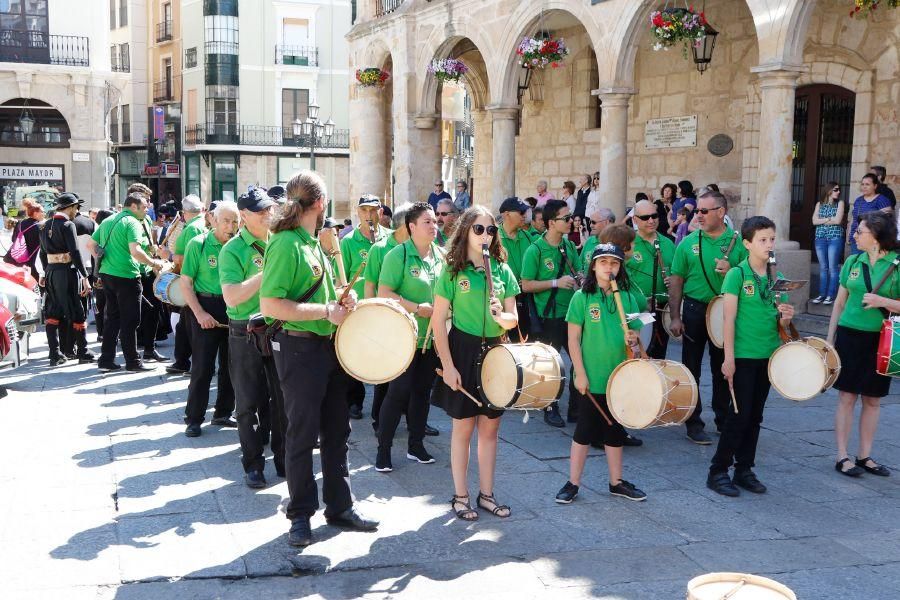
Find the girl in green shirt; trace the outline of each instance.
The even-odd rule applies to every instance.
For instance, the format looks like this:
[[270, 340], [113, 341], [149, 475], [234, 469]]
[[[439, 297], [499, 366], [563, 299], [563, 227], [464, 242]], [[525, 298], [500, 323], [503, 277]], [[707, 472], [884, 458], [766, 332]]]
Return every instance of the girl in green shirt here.
[[[520, 291], [515, 275], [505, 262], [506, 254], [500, 242], [496, 223], [490, 211], [481, 205], [466, 209], [449, 241], [446, 268], [438, 281], [431, 319], [436, 324], [444, 324], [452, 308], [453, 327], [449, 334], [442, 325], [433, 327], [435, 345], [443, 370], [432, 397], [432, 402], [443, 409], [453, 418], [451, 440], [451, 467], [455, 490], [451, 505], [458, 518], [471, 521], [479, 518], [469, 501], [467, 474], [471, 438], [477, 427], [480, 491], [477, 505], [499, 517], [508, 517], [511, 513], [510, 508], [497, 502], [493, 495], [493, 488], [500, 412], [490, 408], [486, 401], [480, 408], [460, 390], [473, 394], [477, 388], [479, 360], [485, 348], [499, 342], [502, 334], [516, 326], [518, 318], [514, 296]], [[484, 245], [489, 250], [493, 293], [489, 298], [483, 255]]]

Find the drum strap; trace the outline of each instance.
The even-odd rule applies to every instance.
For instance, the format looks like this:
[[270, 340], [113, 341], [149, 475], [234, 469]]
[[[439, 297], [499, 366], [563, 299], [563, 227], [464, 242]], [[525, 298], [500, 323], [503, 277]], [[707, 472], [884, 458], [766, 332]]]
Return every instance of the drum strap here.
[[[698, 257], [702, 273], [712, 293], [716, 296], [721, 294], [721, 289], [717, 290], [713, 286], [705, 268], [703, 261], [702, 244], [703, 234], [702, 230], [699, 231], [698, 246]], [[738, 235], [735, 231], [725, 255], [725, 259], [730, 261], [730, 254], [736, 242]]]
[[[543, 319], [547, 319], [550, 313], [555, 307], [556, 301], [556, 297], [558, 293], [558, 287], [551, 289], [550, 295], [544, 309], [542, 316]], [[555, 279], [562, 277], [566, 267], [566, 261], [563, 254], [564, 250], [560, 251], [560, 264]], [[560, 242], [561, 247], [565, 242], [564, 240]]]
[[[873, 289], [869, 266], [866, 261], [862, 261], [860, 257], [865, 256], [865, 254], [858, 254], [856, 260], [861, 266], [865, 285], [868, 292], [876, 294], [893, 274], [900, 264], [900, 258], [896, 258], [889, 267], [877, 285]], [[890, 316], [890, 312], [881, 306], [879, 309], [886, 319]]]

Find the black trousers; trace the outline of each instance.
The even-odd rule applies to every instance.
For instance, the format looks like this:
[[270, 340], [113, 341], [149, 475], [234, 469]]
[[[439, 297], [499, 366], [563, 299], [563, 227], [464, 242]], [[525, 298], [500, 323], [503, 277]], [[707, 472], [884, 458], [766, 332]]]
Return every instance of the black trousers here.
[[[542, 328], [537, 340], [549, 345], [561, 353], [564, 351], [568, 354], [568, 323], [563, 319], [542, 319]], [[569, 379], [569, 399], [568, 403], [567, 416], [576, 419], [581, 405], [579, 401], [581, 395], [574, 386], [573, 368], [570, 368]], [[584, 358], [588, 361], [588, 356]]]
[[[196, 318], [192, 318], [190, 324], [192, 329], [191, 340], [194, 350], [194, 355], [184, 420], [188, 424], [201, 424], [204, 420], [209, 402], [210, 385], [216, 368], [216, 359], [218, 355], [219, 363], [217, 378], [217, 397], [214, 414], [214, 418], [231, 416], [235, 405], [235, 395], [229, 371], [229, 360], [228, 329], [222, 328], [202, 329]], [[198, 299], [202, 307], [220, 323], [228, 323], [225, 302], [221, 296], [210, 297], [198, 294]], [[188, 307], [182, 310], [190, 312]]]
[[346, 394], [349, 377], [342, 369], [337, 359], [332, 340], [327, 338], [312, 339], [289, 336], [282, 332], [275, 336], [274, 358], [283, 394], [287, 426], [285, 441], [285, 469], [290, 498], [286, 512], [287, 519], [311, 517], [319, 507], [318, 492], [313, 465], [313, 448], [319, 438], [323, 486], [323, 498], [326, 516], [336, 515], [351, 507], [353, 502], [349, 479], [347, 458], [350, 429]]
[[390, 448], [403, 411], [406, 411], [409, 431], [408, 448], [422, 447], [429, 406], [429, 392], [435, 377], [435, 369], [438, 365], [437, 356], [433, 348], [423, 353], [417, 349], [410, 365], [405, 372], [389, 383], [388, 391], [381, 408], [379, 420], [379, 446]]
[[652, 325], [653, 329], [650, 343], [646, 349], [647, 355], [652, 359], [657, 359], [662, 360], [666, 358], [668, 344], [670, 337], [663, 324], [662, 315], [665, 309], [656, 310], [655, 317], [656, 319]]
[[[694, 376], [699, 388], [704, 350], [708, 345], [713, 389], [712, 406], [715, 416], [715, 423], [718, 429], [722, 429], [730, 397], [729, 391], [721, 369], [724, 359], [724, 350], [716, 347], [709, 339], [706, 324], [706, 304], [685, 296], [683, 303], [682, 316], [684, 335], [682, 339], [682, 362]], [[701, 417], [702, 409], [702, 398], [698, 396], [698, 403], [694, 412], [685, 423], [688, 429], [703, 428], [705, 424]]]
[[79, 295], [82, 283], [82, 277], [68, 264], [49, 264], [45, 274], [46, 292], [44, 310], [45, 318], [68, 321], [68, 327], [73, 323], [85, 323], [86, 319], [85, 303], [86, 299]]
[[162, 312], [162, 302], [153, 294], [153, 286], [155, 274], [146, 274], [141, 276], [142, 291], [143, 301], [141, 314], [140, 333], [145, 353], [152, 352], [155, 348], [157, 330]]
[[385, 398], [388, 392], [389, 383], [383, 383], [374, 385], [373, 396], [373, 401], [371, 414], [373, 421], [373, 425], [377, 430], [378, 427], [381, 409]]
[[174, 360], [172, 365], [174, 366], [190, 370], [192, 350], [190, 338], [190, 333], [192, 328], [191, 323], [193, 319], [193, 315], [189, 307], [185, 306], [180, 308], [179, 312], [180, 316], [175, 328]]
[[521, 293], [516, 296], [516, 305], [518, 317], [518, 327], [508, 331], [509, 340], [515, 343], [522, 343], [523, 341], [519, 334], [520, 332], [525, 338], [529, 338], [531, 327], [530, 328], [531, 318], [529, 307], [529, 294]]
[[245, 471], [263, 470], [265, 461], [264, 448], [269, 431], [263, 424], [271, 423], [271, 443], [276, 471], [280, 474], [284, 474], [284, 435], [286, 424], [283, 415], [284, 411], [283, 398], [273, 357], [262, 357], [255, 345], [248, 343], [245, 321], [231, 321], [228, 341], [230, 377], [235, 391], [236, 417], [242, 456], [242, 464]]
[[93, 289], [94, 302], [95, 306], [95, 325], [98, 337], [102, 337], [104, 328], [105, 318], [106, 296], [103, 288], [97, 289], [94, 283], [100, 278], [97, 276], [92, 276], [91, 281]]
[[710, 466], [710, 474], [727, 472], [734, 462], [735, 471], [749, 470], [754, 466], [756, 452], [765, 404], [770, 388], [770, 382], [768, 376], [768, 359], [743, 359], [739, 358], [735, 360], [736, 369], [733, 379], [735, 397], [738, 407], [737, 415], [731, 406], [726, 411], [723, 426], [717, 449]]
[[349, 377], [346, 394], [346, 402], [348, 406], [357, 406], [361, 408], [363, 407], [365, 396], [365, 384], [362, 382], [352, 377]]
[[122, 352], [127, 364], [135, 364], [140, 362], [136, 346], [136, 334], [140, 321], [142, 287], [140, 278], [124, 278], [105, 274], [101, 274], [106, 302], [103, 340], [99, 364], [108, 364], [114, 361], [116, 351], [117, 341], [121, 339]]

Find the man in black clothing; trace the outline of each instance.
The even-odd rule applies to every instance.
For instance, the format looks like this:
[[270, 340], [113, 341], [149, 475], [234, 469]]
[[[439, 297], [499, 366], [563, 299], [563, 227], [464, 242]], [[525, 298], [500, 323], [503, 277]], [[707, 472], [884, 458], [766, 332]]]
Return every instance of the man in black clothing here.
[[573, 216], [581, 217], [583, 221], [586, 216], [587, 201], [591, 190], [591, 177], [588, 175], [583, 175], [579, 177], [579, 187], [576, 193], [576, 197], [575, 208], [573, 212]]
[[886, 167], [876, 165], [870, 167], [870, 171], [874, 173], [878, 177], [879, 183], [876, 189], [876, 193], [884, 196], [891, 202], [891, 208], [896, 208], [896, 196], [892, 189], [885, 183], [886, 177]]

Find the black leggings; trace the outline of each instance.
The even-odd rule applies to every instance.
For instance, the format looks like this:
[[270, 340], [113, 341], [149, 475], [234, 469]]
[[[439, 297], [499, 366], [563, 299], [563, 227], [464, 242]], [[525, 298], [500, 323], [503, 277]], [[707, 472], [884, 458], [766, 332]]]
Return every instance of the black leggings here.
[[626, 432], [610, 413], [605, 393], [594, 395], [595, 400], [613, 422], [610, 426], [587, 396], [578, 394], [580, 404], [575, 431], [572, 440], [581, 445], [588, 445], [597, 441], [602, 442], [605, 446], [616, 447], [623, 447], [626, 437]]

